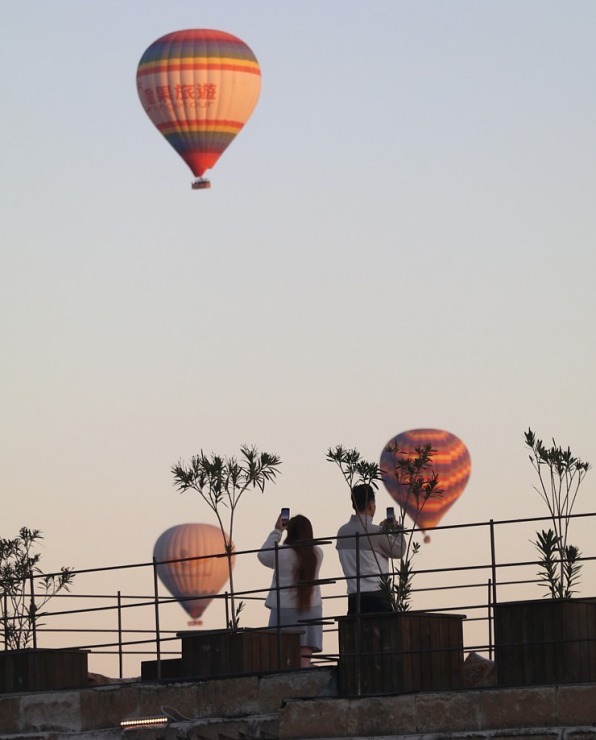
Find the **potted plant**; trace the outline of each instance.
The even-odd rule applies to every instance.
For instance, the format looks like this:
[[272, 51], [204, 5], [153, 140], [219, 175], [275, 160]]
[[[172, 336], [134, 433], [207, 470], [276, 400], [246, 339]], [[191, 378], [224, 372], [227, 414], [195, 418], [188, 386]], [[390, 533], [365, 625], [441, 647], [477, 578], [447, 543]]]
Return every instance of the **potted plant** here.
[[39, 565], [41, 554], [34, 551], [35, 545], [43, 538], [40, 530], [22, 527], [17, 537], [10, 539], [0, 539], [0, 608], [4, 649], [0, 654], [0, 691], [7, 692], [81, 687], [87, 684], [87, 653], [79, 650], [51, 649], [37, 648], [37, 628], [43, 624], [39, 620], [45, 614], [42, 610], [46, 603], [60, 591], [69, 589], [74, 577], [74, 570], [64, 567], [56, 574], [44, 574]]
[[573, 455], [569, 447], [565, 449], [552, 440], [552, 446], [545, 446], [530, 428], [525, 434], [525, 443], [530, 451], [529, 459], [538, 477], [538, 484], [534, 488], [547, 505], [551, 526], [536, 533], [536, 539], [533, 543], [539, 553], [538, 568], [539, 583], [547, 589], [546, 598], [494, 604], [495, 626], [495, 653], [498, 685], [588, 682], [596, 681], [596, 600], [574, 597], [582, 568], [580, 549], [568, 541], [573, 508], [581, 485], [591, 465]]
[[266, 629], [240, 629], [239, 617], [244, 605], [242, 601], [237, 602], [233, 578], [234, 530], [236, 509], [245, 492], [250, 489], [264, 491], [267, 483], [274, 481], [279, 472], [281, 461], [278, 456], [245, 445], [241, 447], [239, 458], [213, 454], [209, 456], [202, 451], [187, 463], [179, 462], [172, 467], [175, 485], [180, 492], [193, 491], [199, 494], [215, 515], [222, 534], [228, 566], [230, 608], [226, 615], [227, 629], [211, 631], [195, 630], [180, 633], [182, 644], [182, 669], [186, 676], [207, 677], [298, 668], [300, 664], [299, 636], [295, 634], [276, 633]]
[[[461, 616], [411, 610], [412, 581], [414, 577], [413, 560], [421, 545], [414, 539], [416, 532], [416, 516], [412, 528], [405, 528], [405, 505], [393, 522], [386, 520], [383, 525], [386, 536], [401, 535], [403, 539], [402, 556], [397, 564], [390, 560], [390, 571], [379, 576], [379, 586], [391, 608], [389, 612], [338, 617], [339, 639], [339, 681], [341, 693], [345, 695], [379, 693], [394, 693], [419, 690], [456, 688], [463, 685], [463, 633]], [[410, 504], [414, 504], [414, 510], [420, 513], [429, 499], [442, 495], [437, 474], [432, 467], [433, 450], [431, 445], [421, 445], [410, 455], [389, 444], [394, 473], [406, 489]], [[364, 483], [377, 488], [377, 481], [382, 478], [378, 464], [364, 461], [357, 449], [347, 450], [340, 445], [328, 451], [326, 459], [337, 464], [348, 487]]]

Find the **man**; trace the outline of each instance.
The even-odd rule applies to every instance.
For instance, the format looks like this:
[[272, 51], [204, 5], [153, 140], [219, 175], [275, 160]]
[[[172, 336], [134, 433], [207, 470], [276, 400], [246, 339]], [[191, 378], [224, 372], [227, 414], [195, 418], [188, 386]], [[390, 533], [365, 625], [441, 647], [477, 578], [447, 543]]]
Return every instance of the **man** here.
[[[336, 545], [341, 565], [346, 579], [348, 594], [348, 614], [356, 614], [358, 610], [358, 596], [360, 596], [360, 613], [388, 612], [392, 610], [386, 595], [380, 590], [379, 582], [381, 575], [390, 573], [389, 558], [400, 558], [405, 546], [402, 534], [389, 534], [383, 531], [384, 522], [379, 526], [372, 523], [376, 509], [375, 492], [370, 484], [361, 484], [352, 488], [352, 503], [355, 513], [338, 531]], [[357, 540], [359, 555], [359, 569], [357, 562]]]

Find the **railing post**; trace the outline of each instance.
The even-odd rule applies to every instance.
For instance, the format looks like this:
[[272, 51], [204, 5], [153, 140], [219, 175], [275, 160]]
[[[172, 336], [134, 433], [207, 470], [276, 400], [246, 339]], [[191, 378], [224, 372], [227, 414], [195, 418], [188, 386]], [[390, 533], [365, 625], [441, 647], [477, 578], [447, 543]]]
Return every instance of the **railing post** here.
[[489, 600], [490, 604], [489, 611], [489, 654], [492, 658], [492, 627], [494, 620], [494, 609], [497, 602], [497, 594], [496, 590], [497, 576], [496, 553], [495, 533], [494, 520], [490, 518], [490, 537], [491, 559], [491, 575], [492, 587], [489, 593]]
[[156, 649], [156, 676], [158, 680], [161, 679], [161, 661], [160, 638], [159, 606], [158, 582], [157, 563], [155, 555], [153, 558], [153, 570], [154, 592], [155, 625]]
[[357, 696], [361, 696], [361, 689], [362, 651], [361, 628], [361, 606], [360, 601], [361, 595], [360, 580], [361, 576], [360, 559], [360, 533], [356, 531], [356, 549], [356, 638], [355, 643], [356, 653], [355, 657], [356, 673], [356, 690]]
[[487, 605], [487, 610], [488, 628], [489, 636], [488, 634], [489, 659], [492, 659], [493, 655], [493, 620], [491, 604], [492, 598], [492, 579], [489, 579], [488, 582]]
[[495, 533], [494, 520], [490, 519], [490, 538], [491, 558], [492, 590], [492, 601], [493, 605], [497, 603], [496, 589], [497, 575]]
[[280, 611], [280, 605], [281, 601], [279, 583], [279, 549], [278, 542], [276, 542], [274, 552], [274, 570], [275, 578], [276, 600], [277, 619], [276, 630], [277, 656], [277, 669], [281, 671], [281, 634]]
[[8, 593], [5, 591], [3, 595], [3, 627], [4, 649], [5, 651], [8, 650]]
[[225, 610], [226, 622], [226, 627], [229, 628], [231, 627], [229, 613], [230, 615], [229, 604], [229, 593], [227, 590], [224, 595]]
[[38, 675], [38, 655], [36, 651], [37, 647], [37, 637], [36, 624], [37, 620], [35, 599], [34, 580], [32, 571], [29, 572], [30, 596], [30, 605], [29, 616], [32, 629], [33, 647], [34, 651], [33, 656], [32, 668], [33, 680], [34, 685], [37, 685]]
[[122, 679], [123, 677], [123, 651], [122, 628], [122, 611], [121, 592], [120, 589], [117, 593], [117, 604], [118, 626], [118, 644], [119, 666], [119, 678]]
[[36, 624], [37, 620], [35, 598], [33, 573], [31, 571], [29, 574], [30, 590], [30, 616], [32, 629], [33, 647], [35, 649], [37, 649], [37, 637]]

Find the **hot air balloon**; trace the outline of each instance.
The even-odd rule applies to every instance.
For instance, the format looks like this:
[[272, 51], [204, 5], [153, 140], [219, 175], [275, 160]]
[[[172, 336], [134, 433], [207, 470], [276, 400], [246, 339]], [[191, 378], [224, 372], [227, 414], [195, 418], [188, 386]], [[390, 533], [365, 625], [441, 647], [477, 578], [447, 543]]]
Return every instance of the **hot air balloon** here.
[[[226, 557], [204, 557], [225, 554], [225, 541], [219, 528], [210, 524], [188, 523], [172, 527], [164, 532], [155, 543], [153, 554], [157, 562], [157, 572], [161, 581], [192, 618], [188, 625], [201, 624], [200, 618], [212, 599], [217, 594], [228, 578], [228, 563]], [[178, 562], [162, 562], [194, 557], [203, 559]]]
[[[465, 444], [455, 435], [446, 431], [435, 429], [416, 429], [401, 433], [389, 441], [381, 455], [380, 464], [382, 480], [389, 493], [423, 531], [436, 526], [447, 511], [457, 500], [463, 492], [471, 473], [471, 459]], [[436, 452], [431, 459], [432, 468], [438, 477], [438, 488], [443, 491], [442, 496], [428, 498], [422, 509], [418, 510], [416, 502], [412, 496], [408, 497], [407, 488], [398, 482], [396, 475], [393, 449], [398, 451], [409, 457], [416, 456], [415, 447], [423, 447], [429, 443]], [[426, 536], [424, 541], [428, 542], [430, 538]]]
[[206, 170], [212, 168], [250, 117], [259, 98], [261, 83], [261, 72], [257, 59], [249, 47], [240, 39], [222, 31], [203, 29], [192, 29], [174, 32], [159, 38], [148, 47], [141, 58], [137, 72], [137, 84], [139, 97], [148, 116], [160, 132], [184, 160], [198, 179], [193, 184], [194, 189], [209, 188], [211, 183], [202, 176]]

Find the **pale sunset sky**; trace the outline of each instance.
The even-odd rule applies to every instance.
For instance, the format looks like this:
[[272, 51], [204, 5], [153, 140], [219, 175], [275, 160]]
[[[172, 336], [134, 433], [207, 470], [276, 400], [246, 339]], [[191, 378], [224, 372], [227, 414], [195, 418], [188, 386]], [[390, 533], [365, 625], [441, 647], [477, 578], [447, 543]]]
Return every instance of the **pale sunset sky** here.
[[[467, 490], [442, 521], [451, 524], [544, 515], [522, 436], [529, 425], [547, 442], [552, 437], [587, 461], [596, 461], [595, 369], [596, 263], [596, 4], [591, 0], [322, 0], [279, 1], [29, 0], [2, 4], [1, 86], [3, 143], [0, 147], [2, 390], [0, 476], [3, 504], [0, 537], [14, 537], [22, 525], [42, 529], [44, 568], [91, 568], [149, 561], [160, 532], [180, 522], [216, 522], [199, 497], [175, 492], [170, 467], [200, 450], [235, 455], [244, 442], [282, 456], [281, 476], [264, 494], [250, 493], [240, 507], [235, 539], [238, 550], [260, 547], [283, 504], [311, 518], [317, 536], [332, 536], [350, 514], [347, 488], [324, 454], [339, 442], [376, 461], [390, 437], [417, 426], [445, 429], [462, 438], [471, 453], [472, 471]], [[262, 68], [262, 96], [249, 122], [209, 174], [212, 190], [194, 192], [190, 170], [147, 119], [136, 94], [136, 66], [145, 49], [160, 35], [186, 28], [214, 28], [237, 35], [252, 48]], [[420, 553], [425, 568], [486, 558], [486, 545], [460, 534], [455, 542], [436, 539]], [[79, 587], [104, 592], [150, 590], [150, 580], [129, 572]], [[235, 576], [242, 588], [266, 588], [271, 575], [250, 555]], [[531, 557], [531, 526], [502, 546], [503, 558]], [[592, 470], [577, 501], [577, 512], [594, 512], [596, 475]], [[592, 543], [591, 528], [578, 522], [573, 539], [586, 552]], [[332, 547], [325, 552], [324, 576], [339, 575], [339, 561]], [[264, 607], [256, 603], [246, 613], [246, 626], [265, 623]], [[224, 627], [217, 606], [204, 625]], [[187, 617], [180, 609], [171, 624], [184, 629]], [[393, 503], [381, 489], [380, 507]], [[581, 588], [593, 596], [590, 579]]]

